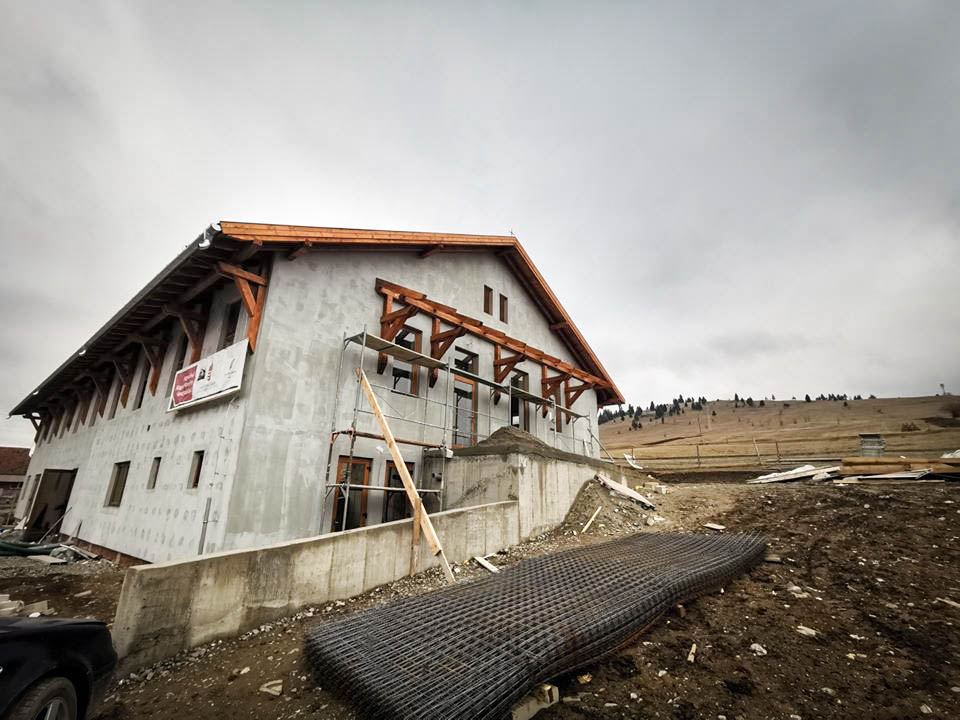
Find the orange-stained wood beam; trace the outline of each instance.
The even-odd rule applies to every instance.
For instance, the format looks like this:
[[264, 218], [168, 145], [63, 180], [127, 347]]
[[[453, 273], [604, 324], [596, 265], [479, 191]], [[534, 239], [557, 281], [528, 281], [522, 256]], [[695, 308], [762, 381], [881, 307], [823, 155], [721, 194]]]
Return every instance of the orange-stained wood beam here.
[[217, 270], [221, 275], [232, 278], [242, 278], [250, 282], [263, 286], [268, 283], [264, 277], [248, 271], [238, 266], [221, 261], [217, 262]]
[[206, 318], [203, 314], [186, 311], [175, 305], [164, 305], [164, 312], [177, 318], [180, 323], [182, 329], [190, 344], [190, 364], [197, 362], [201, 357], [203, 341], [206, 328]]
[[247, 328], [248, 346], [251, 352], [255, 351], [264, 308], [267, 290], [267, 286], [260, 286], [257, 290], [255, 313], [249, 319]]
[[[585, 391], [590, 389], [594, 386], [589, 383], [585, 383], [578, 385], [572, 385], [568, 380], [564, 382], [564, 406], [572, 409], [573, 405]], [[565, 415], [565, 422], [569, 423], [572, 417], [569, 413]]]
[[395, 299], [443, 321], [455, 327], [462, 327], [467, 332], [499, 345], [505, 350], [521, 354], [525, 357], [546, 366], [559, 373], [574, 377], [583, 382], [588, 382], [599, 388], [613, 388], [608, 381], [574, 366], [542, 351], [486, 326], [480, 321], [457, 312], [455, 309], [430, 300], [423, 294], [378, 278], [376, 282], [377, 291], [385, 296], [385, 302]]
[[[456, 327], [451, 330], [440, 332], [441, 324], [439, 319], [435, 317], [432, 320], [432, 326], [430, 342], [431, 347], [430, 354], [433, 359], [441, 360], [456, 340], [467, 332], [464, 327]], [[438, 368], [431, 368], [429, 376], [429, 386], [433, 388], [438, 378], [439, 372]]]

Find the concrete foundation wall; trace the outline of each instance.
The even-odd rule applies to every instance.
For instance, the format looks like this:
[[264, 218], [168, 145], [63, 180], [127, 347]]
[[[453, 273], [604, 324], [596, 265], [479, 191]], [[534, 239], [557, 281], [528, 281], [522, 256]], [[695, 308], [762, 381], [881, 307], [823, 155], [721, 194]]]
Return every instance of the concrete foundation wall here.
[[[230, 637], [308, 606], [353, 596], [408, 575], [411, 568], [412, 521], [408, 519], [349, 531], [293, 541], [252, 550], [215, 553], [194, 560], [133, 567], [127, 570], [112, 631], [116, 648], [126, 668], [132, 669], [170, 657], [182, 650], [220, 638]], [[502, 502], [438, 513], [431, 517], [449, 561], [463, 562], [476, 555], [487, 555], [518, 542], [520, 522], [517, 502]], [[420, 542], [419, 568], [428, 569], [438, 562]]]
[[[583, 485], [599, 472], [609, 478], [630, 486], [638, 480], [628, 472], [612, 465], [602, 468], [587, 464], [529, 454], [511, 453], [504, 455], [491, 455], [456, 457], [445, 462], [444, 473], [445, 477], [444, 502], [446, 507], [453, 508], [476, 504], [510, 500], [519, 500], [519, 532], [522, 541], [551, 529], [562, 522]], [[431, 464], [439, 467], [439, 459], [431, 459]]]

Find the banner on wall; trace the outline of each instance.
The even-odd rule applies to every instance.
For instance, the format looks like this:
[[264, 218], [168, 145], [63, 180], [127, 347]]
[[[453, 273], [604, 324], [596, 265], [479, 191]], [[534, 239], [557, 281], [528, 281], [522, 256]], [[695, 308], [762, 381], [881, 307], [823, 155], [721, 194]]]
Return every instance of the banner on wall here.
[[248, 340], [245, 339], [180, 370], [176, 374], [168, 407], [168, 412], [211, 401], [236, 392], [240, 390], [247, 353]]

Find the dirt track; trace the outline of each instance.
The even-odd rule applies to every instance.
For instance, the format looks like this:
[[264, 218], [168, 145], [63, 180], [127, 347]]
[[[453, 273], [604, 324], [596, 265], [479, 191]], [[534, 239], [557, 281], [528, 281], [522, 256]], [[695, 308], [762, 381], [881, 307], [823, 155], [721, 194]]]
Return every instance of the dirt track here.
[[[960, 599], [960, 485], [874, 487], [700, 485], [683, 484], [659, 499], [663, 521], [649, 529], [692, 529], [712, 520], [733, 529], [765, 531], [784, 564], [765, 564], [724, 590], [689, 604], [684, 615], [667, 615], [632, 648], [587, 670], [593, 678], [583, 685], [574, 676], [557, 680], [566, 701], [537, 718], [791, 718], [859, 718], [960, 717], [960, 611], [934, 598]], [[232, 718], [362, 718], [347, 700], [313, 686], [302, 659], [302, 635], [308, 624], [440, 586], [440, 578], [434, 573], [396, 583], [340, 605], [336, 604], [239, 639], [202, 648], [115, 687], [106, 708], [106, 718], [221, 718], [228, 711]], [[601, 541], [610, 535], [647, 529], [644, 514], [597, 493], [583, 498], [574, 511], [582, 515], [604, 505], [588, 537], [571, 535], [576, 523], [494, 559], [500, 565], [576, 543]], [[274, 698], [258, 690], [264, 682], [283, 679], [283, 695]], [[463, 565], [459, 578], [478, 577], [483, 571]], [[804, 637], [795, 628], [802, 625], [816, 630], [816, 638]], [[749, 650], [752, 643], [762, 644], [767, 654], [759, 657]], [[698, 646], [694, 664], [685, 660], [693, 642]]]

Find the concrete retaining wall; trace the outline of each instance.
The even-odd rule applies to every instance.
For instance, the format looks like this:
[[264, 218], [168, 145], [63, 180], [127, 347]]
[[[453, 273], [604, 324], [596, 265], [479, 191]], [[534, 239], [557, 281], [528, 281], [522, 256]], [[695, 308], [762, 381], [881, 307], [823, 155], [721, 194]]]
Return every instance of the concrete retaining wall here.
[[[182, 650], [220, 638], [230, 637], [312, 605], [353, 596], [410, 574], [412, 521], [408, 519], [359, 529], [277, 544], [253, 550], [214, 553], [192, 560], [131, 567], [125, 576], [113, 629], [114, 643], [126, 669], [133, 669], [167, 658]], [[489, 554], [519, 542], [521, 524], [516, 501], [506, 501], [436, 513], [431, 517], [450, 562], [463, 562], [476, 555]], [[420, 542], [419, 569], [434, 567], [439, 563]]]

